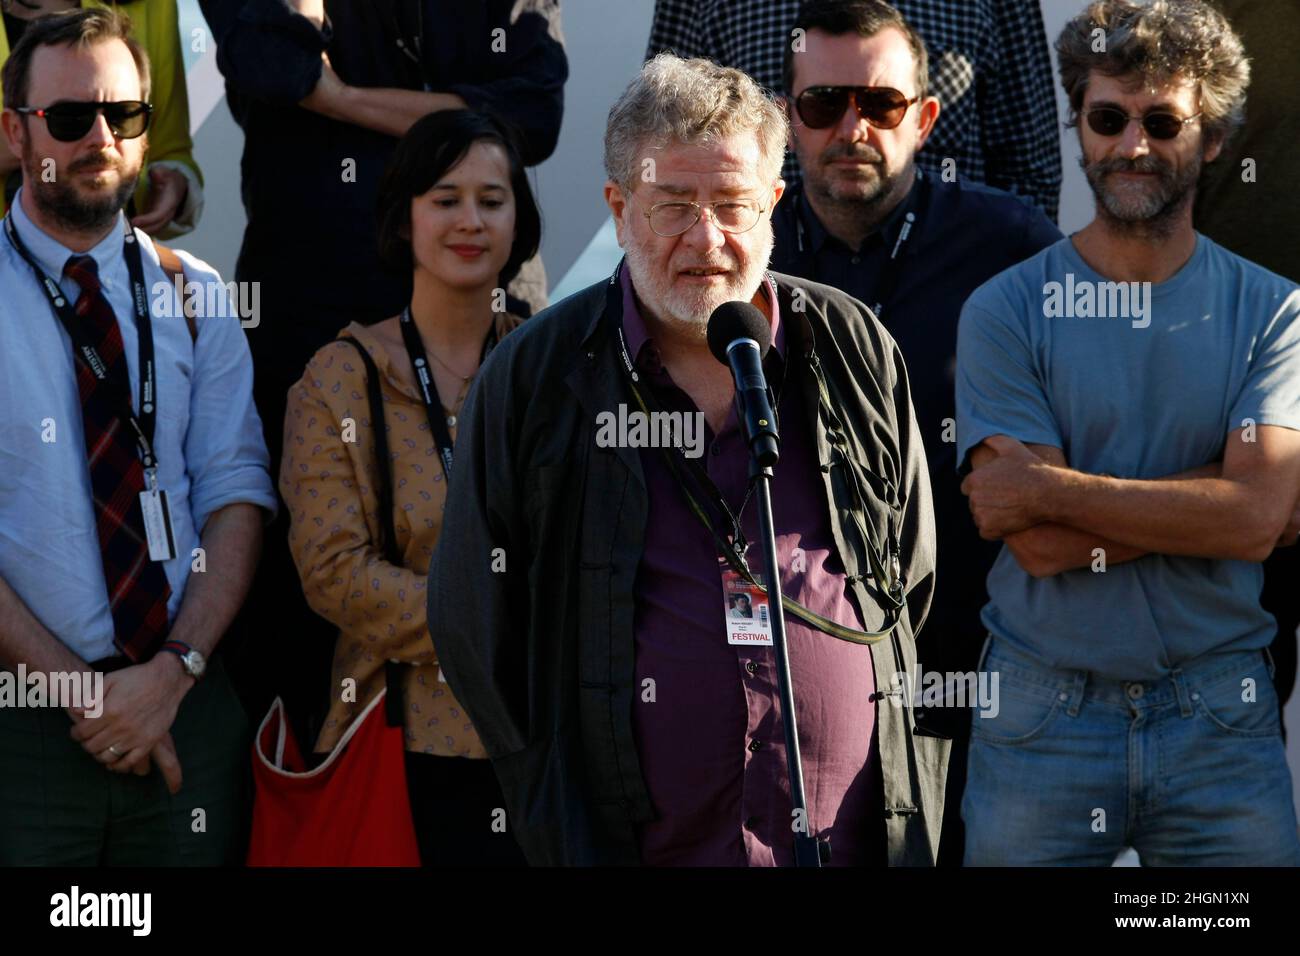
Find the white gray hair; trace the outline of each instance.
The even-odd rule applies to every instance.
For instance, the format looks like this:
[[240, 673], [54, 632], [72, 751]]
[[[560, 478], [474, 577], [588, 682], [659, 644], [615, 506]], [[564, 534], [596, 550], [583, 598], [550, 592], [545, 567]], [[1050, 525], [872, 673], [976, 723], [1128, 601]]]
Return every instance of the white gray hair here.
[[744, 72], [701, 58], [684, 59], [669, 53], [661, 53], [648, 61], [609, 111], [604, 142], [604, 161], [608, 178], [630, 191], [638, 177], [639, 153], [646, 145], [664, 146], [674, 143], [696, 145], [750, 132], [756, 135], [762, 156], [760, 174], [774, 181], [780, 176], [788, 127], [786, 114], [773, 97]]

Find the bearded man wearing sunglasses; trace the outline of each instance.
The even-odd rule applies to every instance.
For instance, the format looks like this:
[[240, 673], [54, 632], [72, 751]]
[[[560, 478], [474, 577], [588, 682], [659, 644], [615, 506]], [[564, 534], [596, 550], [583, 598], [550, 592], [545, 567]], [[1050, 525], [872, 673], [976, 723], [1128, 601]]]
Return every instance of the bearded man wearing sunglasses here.
[[[950, 181], [918, 168], [917, 159], [942, 110], [928, 88], [928, 54], [922, 40], [897, 9], [879, 0], [818, 0], [802, 8], [794, 25], [806, 40], [801, 52], [787, 49], [784, 76], [791, 145], [803, 174], [803, 182], [787, 191], [774, 216], [776, 270], [836, 287], [867, 304], [894, 337], [908, 364], [913, 397], [929, 464], [941, 561], [934, 606], [919, 650], [925, 670], [968, 673], [976, 667], [984, 634], [978, 615], [987, 598], [983, 583], [998, 549], [978, 536], [958, 484], [953, 439], [957, 322], [964, 299], [983, 282], [1062, 238], [1041, 210], [1006, 192], [963, 180]], [[953, 738], [940, 865], [959, 865], [963, 855], [959, 803], [965, 778], [965, 746], [970, 714], [966, 707], [944, 706], [918, 711], [929, 730]]]
[[[206, 662], [244, 598], [260, 551], [262, 515], [276, 507], [260, 425], [252, 400], [252, 363], [235, 311], [186, 317], [173, 280], [181, 276], [204, 291], [184, 299], [205, 302], [220, 279], [207, 265], [187, 256], [178, 275], [170, 253], [128, 224], [122, 212], [142, 170], [150, 113], [148, 61], [118, 14], [95, 8], [33, 20], [3, 67], [3, 134], [21, 162], [23, 181], [0, 232], [0, 389], [4, 410], [0, 446], [0, 665], [9, 684], [27, 674], [26, 707], [0, 706], [0, 865], [218, 865], [240, 860], [249, 725], [219, 661]], [[32, 675], [40, 673], [49, 689], [75, 681], [90, 694], [31, 697]]]
[[1204, 165], [1214, 161], [1242, 120], [1250, 74], [1243, 46], [1223, 16], [1203, 0], [1097, 0], [1065, 27], [1056, 47], [1097, 212], [1090, 225], [977, 289], [963, 311], [958, 333], [958, 459], [972, 470], [963, 485], [982, 535], [1005, 543], [988, 581], [986, 671], [1000, 674], [1000, 710], [974, 719], [964, 812], [967, 864], [1110, 865], [1123, 847], [1134, 847], [1144, 865], [1300, 865], [1300, 841], [1267, 651], [1276, 623], [1260, 606], [1261, 562], [1275, 547], [1296, 542], [1300, 456], [1300, 287], [1214, 244], [1193, 228], [1193, 200]]

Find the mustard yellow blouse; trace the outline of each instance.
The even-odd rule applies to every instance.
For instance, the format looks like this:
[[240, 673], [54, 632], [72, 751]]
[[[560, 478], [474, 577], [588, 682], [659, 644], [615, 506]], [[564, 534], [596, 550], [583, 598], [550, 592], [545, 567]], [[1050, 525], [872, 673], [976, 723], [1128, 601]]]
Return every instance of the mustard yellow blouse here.
[[[315, 746], [317, 753], [330, 750], [353, 719], [384, 686], [384, 663], [391, 658], [413, 666], [403, 668], [406, 749], [440, 756], [487, 757], [484, 747], [446, 681], [440, 681], [437, 659], [426, 624], [426, 575], [441, 528], [447, 486], [424, 409], [415, 388], [394, 373], [391, 357], [372, 330], [355, 322], [342, 331], [366, 348], [380, 372], [393, 484], [394, 520], [403, 566], [390, 565], [383, 555], [376, 489], [377, 475], [364, 367], [353, 346], [335, 341], [316, 352], [302, 378], [289, 392], [279, 486], [291, 514], [290, 544], [309, 606], [340, 629], [334, 653], [330, 711]], [[497, 335], [504, 336], [521, 322], [517, 317], [502, 314], [497, 317]], [[347, 419], [355, 423], [355, 441], [344, 441]], [[348, 677], [355, 681], [355, 695], [343, 693]]]

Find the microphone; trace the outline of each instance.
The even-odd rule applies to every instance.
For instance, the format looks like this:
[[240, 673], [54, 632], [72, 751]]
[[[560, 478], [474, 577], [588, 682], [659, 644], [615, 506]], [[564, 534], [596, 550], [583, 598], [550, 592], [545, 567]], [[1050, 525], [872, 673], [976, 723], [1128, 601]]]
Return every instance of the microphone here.
[[770, 468], [778, 462], [780, 444], [771, 398], [762, 366], [762, 360], [771, 344], [771, 326], [759, 308], [747, 302], [733, 301], [722, 304], [713, 311], [707, 325], [707, 338], [710, 350], [717, 360], [732, 369], [739, 414], [752, 457], [760, 468]]

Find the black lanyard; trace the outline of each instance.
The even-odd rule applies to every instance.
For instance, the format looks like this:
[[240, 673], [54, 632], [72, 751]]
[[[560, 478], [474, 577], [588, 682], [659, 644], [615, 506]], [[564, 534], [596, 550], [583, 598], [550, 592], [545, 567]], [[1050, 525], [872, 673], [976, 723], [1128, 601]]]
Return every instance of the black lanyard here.
[[[899, 287], [905, 264], [903, 254], [912, 235], [920, 227], [920, 210], [910, 209], [904, 213], [904, 222], [892, 248], [888, 259], [877, 284], [874, 304], [870, 304], [871, 310], [878, 320], [883, 320], [885, 311]], [[805, 248], [805, 230], [802, 217], [804, 198], [802, 189], [797, 196], [794, 212], [798, 252], [802, 255], [811, 255]], [[807, 277], [815, 277], [816, 271], [813, 267], [806, 270]], [[917, 168], [916, 175], [918, 183], [923, 177], [923, 171]], [[912, 190], [918, 190], [918, 186], [914, 185]]]
[[51, 306], [74, 345], [74, 353], [99, 382], [106, 382], [122, 406], [119, 416], [129, 424], [135, 433], [142, 463], [152, 485], [156, 483], [157, 458], [152, 444], [157, 412], [153, 338], [139, 244], [129, 225], [124, 238], [123, 254], [130, 275], [138, 341], [140, 393], [138, 414], [131, 404], [129, 380], [124, 382], [116, 379], [91, 343], [82, 322], [57, 283], [43, 271], [18, 235], [10, 214], [3, 220], [8, 240], [33, 271]]
[[[704, 470], [695, 460], [675, 455], [671, 449], [665, 447], [661, 450], [691, 510], [712, 535], [719, 555], [737, 574], [766, 594], [766, 588], [757, 582], [745, 559], [746, 544], [737, 515], [733, 514], [720, 492]], [[864, 631], [842, 625], [807, 608], [787, 595], [782, 594], [782, 606], [789, 613], [807, 625], [830, 636], [855, 644], [874, 644], [889, 636], [900, 621], [905, 599], [891, 528], [891, 559], [889, 568], [863, 534], [873, 575], [884, 593], [886, 626], [879, 631]], [[620, 263], [608, 283], [604, 319], [615, 333], [612, 337], [629, 388], [643, 413], [650, 414], [649, 402], [638, 385], [639, 378], [628, 350], [622, 322], [623, 300]], [[684, 479], [682, 468], [683, 461], [691, 469], [699, 483], [710, 492], [714, 505], [727, 516], [732, 526], [731, 545], [719, 534], [715, 523], [699, 503]], [[813, 371], [818, 380], [820, 401], [827, 405], [830, 396], [813, 355]], [[782, 387], [791, 372], [788, 367], [782, 378]], [[778, 397], [773, 408], [780, 406]], [[655, 401], [651, 390], [650, 401]]]
[[[423, 345], [408, 306], [402, 313], [399, 324], [430, 427], [438, 447], [445, 478], [450, 482], [453, 459], [453, 444], [446, 416], [434, 383]], [[483, 346], [480, 359], [480, 367], [497, 343], [496, 322], [494, 317]]]
[[[668, 452], [667, 457], [674, 477], [690, 499], [682, 471], [683, 466], [729, 527], [728, 541], [718, 534], [713, 520], [705, 517], [720, 549], [729, 560], [728, 552], [744, 565], [749, 544], [742, 528], [741, 517], [753, 493], [751, 484], [738, 510], [733, 511], [720, 490], [697, 460], [686, 457], [684, 449], [680, 458]], [[629, 387], [642, 411], [648, 415], [665, 410], [652, 388], [648, 388], [643, 392], [638, 386], [639, 377], [629, 353], [622, 321], [623, 299], [621, 280], [622, 262], [612, 277], [606, 304], [606, 319], [614, 329], [621, 367], [625, 370]], [[779, 389], [773, 407], [779, 423]]]

